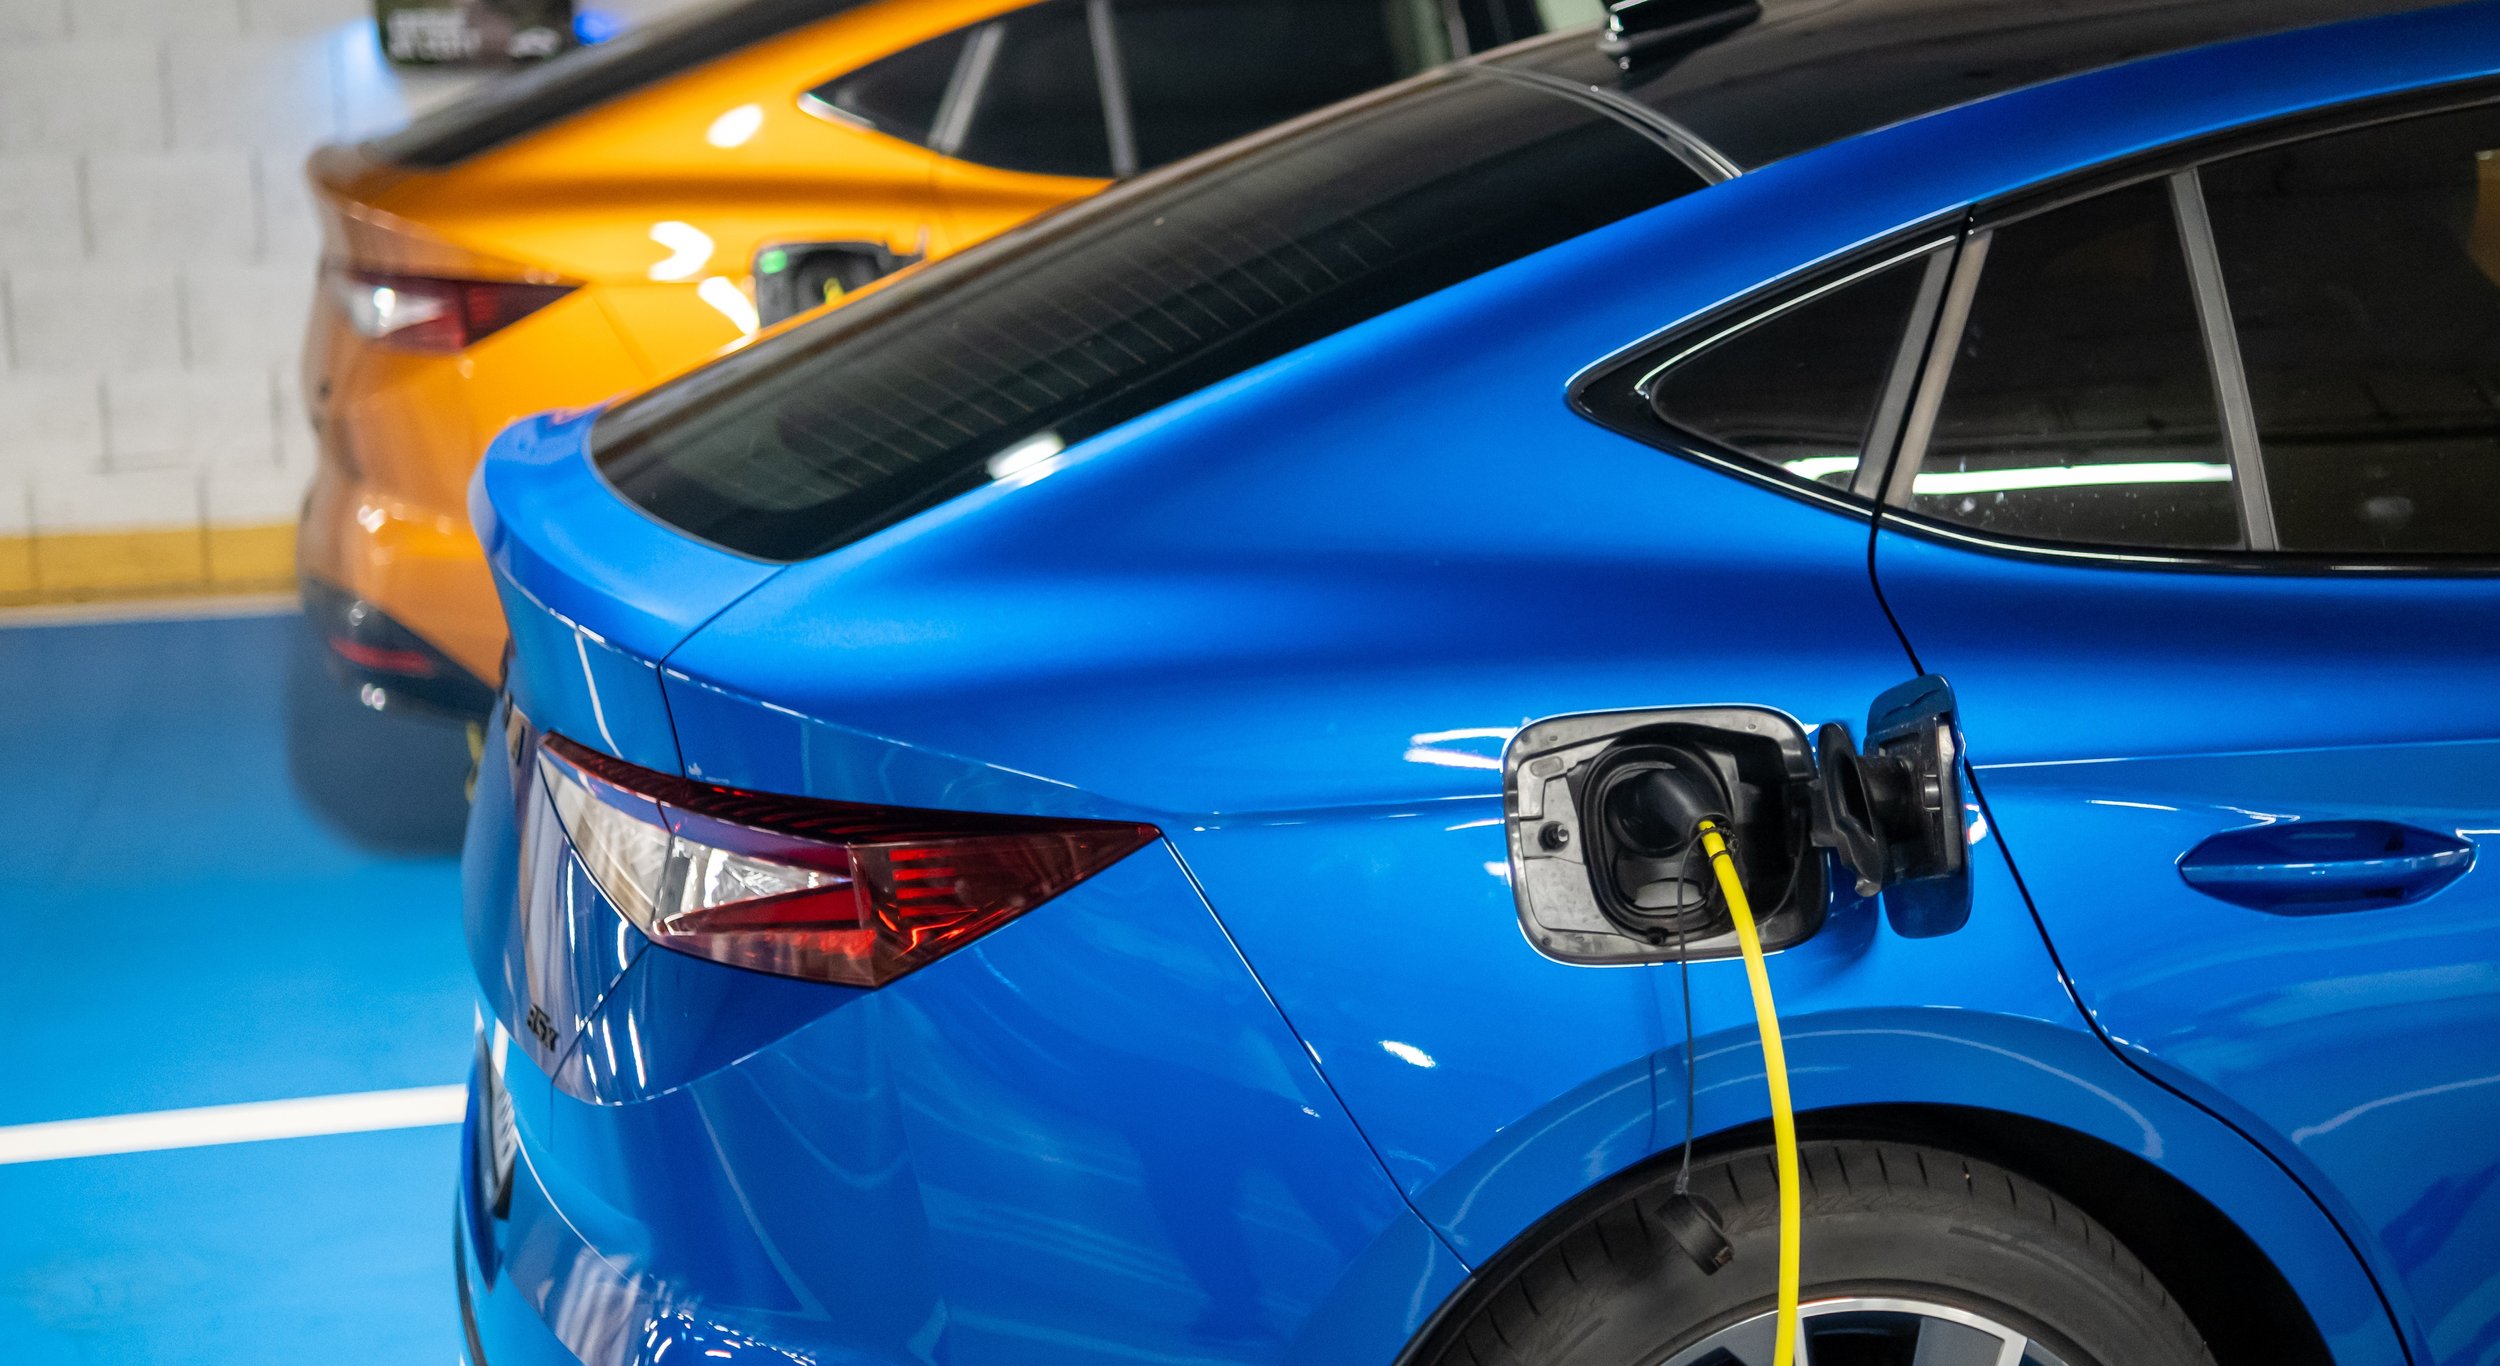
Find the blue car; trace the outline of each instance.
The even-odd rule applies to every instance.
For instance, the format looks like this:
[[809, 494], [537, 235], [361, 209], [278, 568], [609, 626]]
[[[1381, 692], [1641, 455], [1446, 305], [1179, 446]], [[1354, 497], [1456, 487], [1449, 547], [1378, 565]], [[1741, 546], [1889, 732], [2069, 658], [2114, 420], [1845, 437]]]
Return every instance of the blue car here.
[[[1761, 1366], [1787, 1321], [1820, 1366], [2466, 1366], [2500, 1361], [2500, 873], [2477, 865], [2500, 806], [2500, 4], [2178, 0], [1625, 0], [1609, 19], [1429, 73], [1134, 181], [605, 410], [530, 420], [497, 441], [473, 495], [515, 641], [468, 835], [465, 915], [483, 1002], [454, 1253], [471, 1365]], [[1800, 1200], [1802, 1307], [1778, 1314], [1782, 1189]], [[1773, 1067], [1741, 950], [1758, 929], [1786, 1052]], [[1780, 1080], [1794, 1098], [1796, 1179], [1778, 1180]], [[1729, 836], [1742, 922], [1704, 833]]]

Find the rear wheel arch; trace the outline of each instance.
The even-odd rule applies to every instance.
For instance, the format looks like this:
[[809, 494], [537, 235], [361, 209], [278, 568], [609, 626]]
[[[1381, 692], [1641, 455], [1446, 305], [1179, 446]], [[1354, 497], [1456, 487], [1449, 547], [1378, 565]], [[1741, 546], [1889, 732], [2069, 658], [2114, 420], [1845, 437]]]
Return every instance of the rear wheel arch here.
[[[1943, 1104], [1874, 1104], [1810, 1111], [1797, 1116], [1801, 1140], [1869, 1140], [1939, 1149], [1997, 1167], [2037, 1184], [2098, 1222], [2151, 1271], [2203, 1334], [2219, 1366], [2333, 1366], [2336, 1360], [2310, 1311], [2274, 1259], [2229, 1216], [2170, 1171], [2097, 1137], [2058, 1124], [2008, 1112]], [[1417, 1366], [1436, 1360], [1466, 1324], [1520, 1274], [1636, 1189], [1656, 1180], [1679, 1160], [1678, 1149], [1670, 1148], [1591, 1187], [1532, 1226], [1480, 1267], [1438, 1310], [1399, 1358], [1399, 1366]], [[1697, 1155], [1718, 1158], [1770, 1148], [1769, 1125], [1761, 1122], [1712, 1135], [1697, 1143]]]

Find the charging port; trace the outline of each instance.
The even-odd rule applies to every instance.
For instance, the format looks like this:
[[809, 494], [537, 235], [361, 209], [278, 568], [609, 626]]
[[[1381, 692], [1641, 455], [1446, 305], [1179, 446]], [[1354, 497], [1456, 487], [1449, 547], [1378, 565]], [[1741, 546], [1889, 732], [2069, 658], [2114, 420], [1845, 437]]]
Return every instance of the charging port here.
[[1807, 732], [1792, 719], [1767, 709], [1706, 707], [1568, 717], [1533, 724], [1514, 739], [1506, 759], [1512, 868], [1523, 927], [1540, 951], [1566, 962], [1597, 964], [1733, 957], [1740, 947], [1724, 904], [1713, 892], [1714, 875], [1692, 832], [1708, 817], [1728, 833], [1741, 876], [1757, 892], [1762, 937], [1774, 949], [1801, 941], [1820, 928], [1829, 899], [1826, 860], [1812, 842], [1812, 761]]
[[1794, 945], [1820, 930], [1836, 889], [1860, 897], [1882, 896], [1894, 931], [1910, 938], [1949, 933], [1967, 920], [1970, 904], [1959, 749], [1951, 691], [1940, 678], [1923, 677], [1884, 693], [1870, 710], [1863, 752], [1841, 724], [1826, 724], [1813, 733], [1784, 713], [1753, 707], [1673, 708], [1560, 717], [1534, 723], [1517, 734], [1505, 755], [1506, 809], [1513, 886], [1523, 930], [1541, 953], [1572, 964], [1612, 964], [1730, 957], [1738, 952], [1738, 938], [1694, 834], [1705, 818], [1726, 833], [1742, 884], [1750, 889], [1766, 951]]

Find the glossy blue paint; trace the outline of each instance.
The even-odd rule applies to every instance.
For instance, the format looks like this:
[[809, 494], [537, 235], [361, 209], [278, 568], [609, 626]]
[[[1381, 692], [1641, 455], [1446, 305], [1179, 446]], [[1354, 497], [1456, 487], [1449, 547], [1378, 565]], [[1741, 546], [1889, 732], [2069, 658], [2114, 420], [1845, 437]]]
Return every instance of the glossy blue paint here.
[[[653, 1361], [666, 1343], [691, 1357], [728, 1350], [729, 1359], [992, 1362], [1332, 1360], [1335, 1346], [1304, 1341], [1314, 1321], [1392, 1353], [1462, 1274], [1382, 1179], [1376, 1162], [1167, 850], [1151, 847], [977, 945], [874, 994], [820, 990], [820, 1018], [704, 1076], [637, 1089], [626, 1104], [589, 1104], [558, 1093], [515, 1052], [510, 1062], [518, 1114], [526, 1158], [507, 1219], [469, 1221], [501, 1274], [472, 1282], [490, 1317], [517, 1298], [584, 1362]], [[718, 1014], [681, 1009], [684, 992], [612, 993], [593, 1035], [665, 1053], [676, 1036], [717, 1026]], [[752, 986], [755, 975], [654, 949], [633, 972], [662, 968]], [[668, 1181], [639, 1179], [654, 1154], [667, 1154]], [[613, 1073], [638, 1081], [646, 1065], [629, 1053]]]
[[[1047, 479], [974, 492], [824, 557], [775, 572], [667, 533], [607, 495], [561, 423], [499, 445], [480, 481], [516, 631], [515, 697], [535, 721], [635, 761], [724, 784], [861, 802], [1153, 821], [1169, 839], [952, 957], [874, 993], [781, 983], [657, 950], [580, 956], [472, 907], [485, 992], [508, 1015], [516, 961], [558, 974], [581, 1041], [515, 1063], [525, 1163], [509, 1220], [469, 1220], [500, 1273], [467, 1268], [494, 1360], [651, 1361], [663, 1341], [746, 1360], [1384, 1362], [1464, 1275], [1578, 1193], [1671, 1147], [1685, 1124], [1679, 974], [1560, 966], [1526, 945], [1512, 912], [1498, 802], [1501, 745], [1532, 717], [1629, 707], [1745, 702], [1855, 725], [1879, 693], [1927, 666], [1960, 688], [1977, 785], [1971, 922], [1952, 934], [1909, 940], [1856, 900], [1774, 964], [1803, 1105], [1945, 1104], [2026, 1116], [2095, 1137], [2178, 1178], [2270, 1256], [2346, 1364], [2473, 1360], [2500, 1317], [2471, 1244], [2495, 1195], [2454, 1143], [2432, 1168], [2363, 1172], [2357, 1154], [2487, 1107], [2492, 1087], [2450, 1085], [2491, 1030], [2491, 956], [2454, 958], [2489, 915], [2474, 875], [2397, 911], [2289, 918], [2233, 907], [2189, 889], [2175, 864], [2197, 841], [2272, 814], [2398, 821], [2469, 841], [2491, 826], [2460, 741], [2498, 732], [2464, 672], [2500, 633], [2454, 629], [2480, 589], [2380, 582], [2323, 605], [2296, 582], [2049, 570], [1886, 537], [1876, 565], [1915, 662], [1875, 598], [1866, 524], [1600, 430], [1562, 402], [1574, 373], [1730, 297], [1922, 223], [1942, 234], [1972, 202], [2135, 151], [2252, 120], [2500, 68], [2500, 7], [2483, 4], [2234, 45], [2098, 72], [1865, 135], [1668, 204], [1354, 328], [1077, 446]], [[1764, 1088], [1737, 967], [1693, 968], [1700, 1130], [1759, 1121]], [[505, 804], [481, 801], [472, 895], [509, 897], [521, 863]], [[2376, 1064], [2429, 1022], [2482, 1029], [2470, 1045]], [[2167, 825], [2089, 794], [2193, 791]], [[2272, 758], [2353, 745], [2397, 777]]]
[[[1879, 538], [1878, 576], [1922, 662], [1955, 678], [1976, 775], [2060, 956], [2097, 1023], [2145, 1068], [2251, 1133], [2317, 1193], [2370, 1255], [2424, 1361], [2473, 1361], [2499, 1340], [2500, 1157], [2486, 1137], [2500, 1124], [2500, 880], [2471, 871], [2411, 904], [2303, 915], [2275, 914], [2202, 894], [2180, 875], [2179, 860], [2214, 841], [2340, 822], [2386, 822], [2469, 847], [2500, 832], [2500, 704], [2488, 684], [2500, 662], [2500, 580], [2248, 576], [2085, 567], [2000, 557], [1890, 531]], [[2090, 689], [2073, 685], [2088, 660]]]
[[678, 765], [669, 720], [657, 687], [655, 662], [726, 604], [772, 575], [774, 567], [689, 542], [616, 499], [589, 472], [584, 453], [596, 410], [523, 420], [498, 435], [471, 486], [471, 511], [514, 637], [507, 691], [534, 722], [622, 758], [669, 770]]
[[[515, 1043], [542, 1070], [558, 1073], [604, 995], [649, 944], [601, 895], [569, 845], [558, 836], [533, 763], [515, 770], [502, 747], [490, 748], [478, 766], [464, 871], [465, 932], [485, 1015], [501, 1024]], [[489, 733], [502, 734], [511, 723], [509, 703], [499, 703]], [[548, 1033], [531, 1026], [533, 1007]]]
[[2475, 845], [2460, 837], [2381, 820], [2314, 820], [2270, 823], [2229, 831], [2205, 839], [2177, 860], [2182, 879], [2196, 890], [2233, 904], [2284, 914], [2331, 914], [2412, 904], [2446, 888], [2473, 868]]

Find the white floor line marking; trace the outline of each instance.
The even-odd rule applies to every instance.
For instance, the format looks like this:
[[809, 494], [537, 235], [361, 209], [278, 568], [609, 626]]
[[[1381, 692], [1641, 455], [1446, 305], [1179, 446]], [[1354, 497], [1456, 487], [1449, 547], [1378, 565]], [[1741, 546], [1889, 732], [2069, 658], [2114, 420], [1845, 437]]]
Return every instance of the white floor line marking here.
[[468, 1087], [455, 1084], [0, 1126], [0, 1165], [92, 1156], [456, 1124], [463, 1119]]

